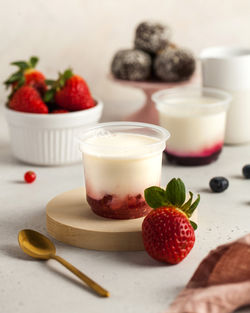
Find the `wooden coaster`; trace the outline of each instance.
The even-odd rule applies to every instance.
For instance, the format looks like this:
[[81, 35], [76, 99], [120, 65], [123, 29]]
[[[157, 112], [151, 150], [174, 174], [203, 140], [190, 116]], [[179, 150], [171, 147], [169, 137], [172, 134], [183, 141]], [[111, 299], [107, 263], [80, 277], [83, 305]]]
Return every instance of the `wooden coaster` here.
[[46, 211], [47, 221], [47, 230], [50, 235], [57, 240], [77, 247], [95, 250], [116, 251], [129, 251], [144, 250], [141, 232], [142, 218], [126, 220], [115, 220], [101, 217], [93, 213], [86, 200], [84, 188], [79, 188], [61, 194], [52, 199], [47, 205]]
[[[142, 239], [141, 228], [142, 222], [144, 218], [125, 220], [119, 220], [104, 218], [93, 213], [86, 200], [85, 193], [85, 188], [81, 187], [61, 194], [52, 199], [47, 205], [46, 211], [47, 223], [47, 231], [52, 237], [64, 243], [79, 247], [93, 250], [116, 251], [135, 251], [144, 250]], [[192, 219], [197, 223], [197, 212]]]

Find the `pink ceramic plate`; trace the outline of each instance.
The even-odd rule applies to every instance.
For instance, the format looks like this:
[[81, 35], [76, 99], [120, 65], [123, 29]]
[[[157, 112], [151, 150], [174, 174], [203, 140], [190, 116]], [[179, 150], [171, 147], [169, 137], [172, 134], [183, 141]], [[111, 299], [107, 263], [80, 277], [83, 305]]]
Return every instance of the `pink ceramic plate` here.
[[146, 97], [146, 101], [141, 109], [131, 115], [124, 118], [124, 120], [129, 121], [145, 122], [147, 123], [158, 124], [159, 120], [158, 119], [158, 114], [154, 103], [151, 99], [152, 94], [157, 91], [164, 89], [176, 87], [189, 84], [194, 81], [195, 74], [188, 80], [176, 83], [169, 83], [157, 81], [131, 81], [118, 79], [114, 78], [112, 74], [109, 74], [109, 79], [124, 86], [132, 87], [141, 89], [144, 93]]

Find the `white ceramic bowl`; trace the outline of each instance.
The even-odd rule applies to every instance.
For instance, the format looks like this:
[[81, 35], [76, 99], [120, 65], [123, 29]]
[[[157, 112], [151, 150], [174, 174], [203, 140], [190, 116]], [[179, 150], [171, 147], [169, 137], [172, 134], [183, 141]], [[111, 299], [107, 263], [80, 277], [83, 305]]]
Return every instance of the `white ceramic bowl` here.
[[60, 165], [74, 163], [81, 160], [81, 153], [79, 150], [77, 142], [74, 139], [81, 131], [98, 122], [101, 116], [103, 108], [103, 104], [100, 100], [96, 100], [97, 102], [95, 107], [85, 110], [75, 112], [59, 114], [38, 114], [17, 112], [6, 107], [5, 111], [10, 133], [11, 146], [13, 154], [16, 158], [24, 162], [37, 165]]

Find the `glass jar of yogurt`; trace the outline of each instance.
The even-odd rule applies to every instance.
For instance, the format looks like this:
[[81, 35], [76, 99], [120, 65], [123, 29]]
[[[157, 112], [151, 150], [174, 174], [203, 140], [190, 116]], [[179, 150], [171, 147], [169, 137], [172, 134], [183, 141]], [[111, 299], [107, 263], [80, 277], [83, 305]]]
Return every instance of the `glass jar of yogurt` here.
[[165, 148], [168, 139], [170, 135], [167, 130], [158, 126], [144, 123], [124, 122], [112, 122], [108, 123], [102, 123], [88, 130], [80, 136], [80, 149], [83, 154], [83, 160], [87, 200], [92, 210], [100, 216], [117, 219], [125, 219], [138, 218], [146, 215], [151, 209], [146, 203], [144, 197], [144, 190], [148, 187], [155, 185], [160, 186], [162, 162], [162, 153]]
[[165, 151], [169, 161], [181, 165], [203, 165], [208, 164], [216, 160], [221, 152], [224, 142], [226, 115], [229, 104], [231, 100], [231, 96], [226, 92], [215, 89], [196, 87], [183, 87], [179, 88], [172, 88], [157, 92], [151, 96], [156, 105], [159, 115], [160, 125], [168, 129], [172, 135]]

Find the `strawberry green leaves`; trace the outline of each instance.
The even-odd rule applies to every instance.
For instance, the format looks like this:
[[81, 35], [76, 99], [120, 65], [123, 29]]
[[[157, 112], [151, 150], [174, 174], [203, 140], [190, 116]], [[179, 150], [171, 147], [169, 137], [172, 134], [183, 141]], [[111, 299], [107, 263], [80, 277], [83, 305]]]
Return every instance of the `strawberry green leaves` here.
[[54, 98], [54, 94], [55, 94], [54, 90], [50, 89], [51, 90], [47, 90], [43, 98], [43, 101], [46, 103], [50, 103]]
[[39, 60], [39, 58], [35, 56], [31, 56], [33, 57], [30, 57], [29, 61], [16, 61], [11, 63], [11, 65], [14, 65], [18, 67], [20, 71], [23, 71], [28, 69], [35, 68]]
[[190, 223], [194, 230], [196, 230], [198, 226], [197, 225], [196, 223], [190, 220]]
[[20, 71], [21, 70], [25, 70], [29, 68], [29, 66], [27, 62], [23, 61], [15, 61], [17, 62], [12, 62], [11, 65], [14, 65], [18, 67]]
[[67, 69], [62, 73], [59, 72], [59, 76], [57, 80], [46, 80], [46, 84], [50, 87], [46, 92], [43, 99], [46, 103], [53, 102], [56, 92], [63, 88], [65, 85], [68, 79], [69, 79], [74, 75], [72, 69], [68, 68], [70, 69]]
[[197, 198], [193, 203], [193, 204], [189, 206], [190, 207], [186, 210], [186, 214], [189, 216], [187, 217], [191, 217], [193, 213], [197, 207], [200, 201], [200, 196], [198, 193]]
[[[150, 188], [145, 189], [144, 193], [145, 199], [148, 205], [154, 209], [162, 207], [174, 207], [178, 208], [186, 214], [189, 219], [198, 205], [200, 201], [200, 197], [199, 193], [196, 199], [192, 204], [193, 198], [193, 193], [189, 191], [189, 198], [185, 203], [186, 195], [186, 189], [184, 184], [180, 178], [173, 178], [167, 185], [166, 190], [156, 186], [148, 187]], [[196, 230], [197, 226], [194, 222], [190, 221], [191, 225]]]
[[182, 206], [185, 200], [186, 196], [185, 186], [181, 179], [179, 178], [173, 178], [168, 184], [166, 188], [166, 196], [169, 202], [175, 206], [180, 207]]
[[35, 56], [31, 56], [33, 57], [30, 57], [29, 61], [15, 61], [10, 64], [18, 67], [18, 71], [12, 74], [4, 83], [6, 87], [7, 88], [13, 84], [13, 83], [17, 83], [16, 88], [16, 89], [20, 87], [24, 84], [25, 80], [24, 77], [24, 73], [26, 70], [35, 68], [39, 60], [39, 58]]
[[30, 68], [35, 68], [39, 60], [39, 58], [35, 56], [32, 56], [29, 61], [28, 64]]
[[188, 210], [192, 203], [193, 195], [193, 193], [191, 192], [189, 192], [190, 197], [188, 201], [181, 206], [181, 210], [186, 213], [187, 213]]
[[167, 200], [166, 194], [165, 190], [159, 187], [155, 186], [154, 186], [146, 189], [144, 192], [145, 199], [149, 206], [155, 209], [160, 207], [165, 206], [170, 204]]

